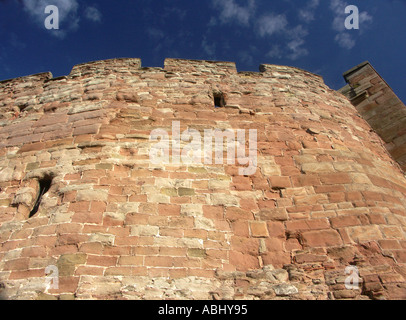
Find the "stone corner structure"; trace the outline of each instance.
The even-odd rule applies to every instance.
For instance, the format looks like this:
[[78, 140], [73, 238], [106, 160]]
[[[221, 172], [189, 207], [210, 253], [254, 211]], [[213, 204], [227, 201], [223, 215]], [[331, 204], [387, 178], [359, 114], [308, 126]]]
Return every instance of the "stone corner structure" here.
[[[320, 76], [296, 68], [263, 64], [258, 72], [238, 72], [233, 62], [166, 59], [163, 68], [143, 68], [140, 59], [127, 58], [91, 62], [75, 66], [69, 75], [56, 78], [47, 73], [0, 81], [0, 273], [0, 296], [5, 299], [406, 299], [406, 244], [405, 107], [368, 62], [346, 73], [347, 86], [338, 92], [327, 87]], [[238, 175], [238, 164], [152, 164], [149, 157], [151, 146], [150, 133], [155, 129], [171, 130], [173, 121], [180, 121], [181, 131], [192, 128], [202, 133], [205, 129], [257, 130], [257, 171], [251, 175]]]

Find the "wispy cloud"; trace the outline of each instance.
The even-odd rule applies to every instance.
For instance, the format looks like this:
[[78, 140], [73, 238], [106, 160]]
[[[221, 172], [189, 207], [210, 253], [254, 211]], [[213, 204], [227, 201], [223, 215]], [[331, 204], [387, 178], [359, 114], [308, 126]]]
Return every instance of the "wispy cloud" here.
[[221, 23], [235, 22], [241, 25], [248, 26], [251, 18], [255, 12], [256, 5], [255, 4], [255, 0], [248, 0], [248, 4], [246, 6], [242, 6], [238, 4], [233, 0], [212, 0], [213, 7], [220, 11], [219, 19]]
[[301, 20], [306, 23], [309, 23], [315, 20], [315, 14], [316, 10], [320, 3], [320, 0], [310, 0], [306, 5], [304, 8], [298, 10], [298, 15]]
[[307, 29], [302, 25], [298, 25], [294, 27], [290, 26], [285, 15], [268, 14], [268, 15], [261, 17], [258, 21], [258, 32], [261, 37], [270, 37], [274, 35], [282, 36], [284, 44], [283, 46], [279, 44], [273, 45], [271, 49], [267, 54], [268, 57], [273, 58], [283, 58], [285, 57], [291, 60], [296, 60], [301, 57], [308, 55], [308, 50], [304, 47], [305, 43], [305, 39], [308, 34]]
[[216, 48], [216, 44], [214, 43], [209, 43], [206, 36], [204, 36], [202, 41], [201, 46], [203, 50], [210, 58], [214, 58], [215, 56]]
[[94, 6], [90, 6], [85, 9], [84, 14], [85, 18], [91, 21], [96, 22], [101, 22], [102, 18], [102, 14], [98, 8]]
[[286, 16], [282, 14], [277, 15], [272, 13], [270, 13], [259, 18], [258, 23], [258, 27], [259, 35], [262, 37], [267, 36], [271, 36], [286, 30], [288, 23]]

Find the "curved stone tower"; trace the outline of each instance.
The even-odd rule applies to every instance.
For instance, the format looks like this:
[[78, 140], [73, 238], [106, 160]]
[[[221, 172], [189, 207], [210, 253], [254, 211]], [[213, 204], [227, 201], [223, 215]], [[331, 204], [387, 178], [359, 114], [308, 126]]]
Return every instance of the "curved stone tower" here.
[[[166, 59], [164, 68], [142, 68], [140, 59], [115, 59], [76, 65], [68, 76], [53, 78], [49, 72], [0, 82], [0, 295], [6, 299], [258, 299], [406, 299], [406, 180], [403, 172], [386, 150], [383, 142], [345, 96], [327, 87], [320, 76], [295, 68], [262, 64], [259, 72], [237, 72], [235, 63]], [[247, 148], [254, 139], [247, 130], [257, 130], [255, 171], [241, 176], [242, 163], [223, 150], [228, 159], [222, 163], [156, 163], [150, 155], [158, 140], [150, 139], [154, 129], [169, 132], [165, 140], [173, 143], [177, 124], [181, 133], [188, 129], [203, 136], [204, 130], [217, 129], [231, 133], [246, 132], [245, 143]], [[206, 157], [218, 151], [209, 149]]]

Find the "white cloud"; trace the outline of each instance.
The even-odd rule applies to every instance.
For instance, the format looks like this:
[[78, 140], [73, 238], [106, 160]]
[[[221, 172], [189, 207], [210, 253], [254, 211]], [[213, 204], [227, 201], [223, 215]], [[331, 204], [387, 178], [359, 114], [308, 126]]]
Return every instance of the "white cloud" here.
[[258, 30], [261, 37], [268, 36], [272, 36], [272, 35], [280, 32], [286, 29], [288, 23], [287, 19], [285, 15], [275, 15], [272, 13], [261, 17], [258, 21]]
[[220, 14], [219, 19], [222, 23], [236, 22], [242, 25], [249, 26], [250, 20], [253, 15], [255, 11], [255, 0], [249, 0], [247, 6], [241, 6], [233, 0], [212, 0], [213, 5], [215, 8], [220, 10]]
[[287, 56], [290, 60], [296, 60], [301, 57], [308, 55], [308, 53], [309, 53], [307, 49], [302, 47], [305, 43], [306, 42], [302, 39], [297, 39], [290, 41], [287, 45], [288, 49], [289, 47], [289, 52]]
[[304, 48], [305, 42], [305, 38], [308, 34], [308, 30], [301, 25], [297, 25], [296, 27], [290, 27], [287, 19], [285, 15], [278, 15], [270, 14], [260, 18], [258, 21], [258, 26], [259, 36], [264, 37], [278, 35], [282, 36], [286, 44], [282, 47], [279, 45], [274, 45], [267, 54], [268, 57], [275, 58], [281, 58], [285, 57], [291, 60], [296, 60], [301, 57], [308, 55], [308, 49]]
[[211, 58], [213, 58], [215, 55], [216, 49], [216, 45], [215, 43], [211, 43], [211, 44], [207, 41], [207, 37], [204, 37], [202, 41], [201, 46], [204, 52]]
[[273, 45], [271, 49], [266, 55], [267, 57], [280, 59], [281, 58], [283, 57], [283, 50], [280, 45], [276, 45], [278, 44], [274, 45]]
[[339, 45], [341, 47], [349, 50], [353, 48], [355, 46], [356, 42], [350, 34], [346, 33], [338, 33], [335, 38], [335, 40]]
[[298, 13], [300, 19], [306, 23], [309, 23], [315, 19], [315, 11], [319, 5], [320, 4], [320, 0], [310, 0], [305, 7], [299, 10]]
[[147, 29], [147, 32], [150, 37], [153, 38], [157, 40], [161, 40], [165, 36], [164, 32], [160, 29], [153, 27], [151, 27]]
[[87, 19], [94, 22], [100, 22], [102, 18], [102, 14], [101, 13], [96, 7], [91, 6], [86, 8], [84, 14]]

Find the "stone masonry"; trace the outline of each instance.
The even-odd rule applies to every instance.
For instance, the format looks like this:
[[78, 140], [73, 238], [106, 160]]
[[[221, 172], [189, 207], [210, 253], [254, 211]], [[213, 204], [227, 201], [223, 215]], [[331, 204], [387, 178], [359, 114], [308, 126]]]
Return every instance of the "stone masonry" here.
[[[259, 72], [238, 72], [234, 63], [190, 60], [166, 59], [163, 68], [142, 68], [140, 59], [114, 59], [76, 65], [68, 76], [54, 78], [48, 72], [0, 82], [0, 293], [3, 299], [399, 299], [406, 299], [406, 178], [400, 166], [385, 148], [389, 142], [378, 135], [345, 96], [327, 87], [320, 76], [296, 68], [262, 64]], [[251, 175], [240, 175], [238, 164], [154, 164], [150, 162], [151, 131], [160, 128], [171, 132], [172, 121], [180, 121], [181, 132], [190, 127], [202, 133], [206, 129], [257, 129], [257, 171]], [[358, 268], [358, 287], [347, 288], [348, 267]], [[221, 105], [216, 108], [213, 102], [220, 97]]]
[[348, 97], [361, 115], [379, 135], [383, 140], [387, 149], [395, 160], [400, 164], [403, 170], [406, 171], [406, 107], [380, 75], [376, 71], [369, 62], [365, 62], [344, 73], [344, 77], [348, 84], [339, 91]]

